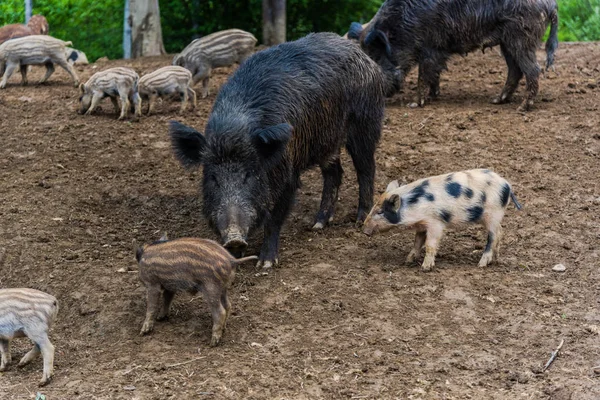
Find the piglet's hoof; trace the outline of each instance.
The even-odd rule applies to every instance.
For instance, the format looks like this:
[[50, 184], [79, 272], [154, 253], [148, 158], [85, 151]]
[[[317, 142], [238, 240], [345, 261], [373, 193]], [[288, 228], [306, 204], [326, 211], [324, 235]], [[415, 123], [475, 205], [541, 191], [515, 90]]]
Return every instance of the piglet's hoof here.
[[51, 381], [51, 377], [46, 377], [48, 378], [41, 378], [43, 379], [39, 381], [38, 386], [42, 387], [47, 385]]

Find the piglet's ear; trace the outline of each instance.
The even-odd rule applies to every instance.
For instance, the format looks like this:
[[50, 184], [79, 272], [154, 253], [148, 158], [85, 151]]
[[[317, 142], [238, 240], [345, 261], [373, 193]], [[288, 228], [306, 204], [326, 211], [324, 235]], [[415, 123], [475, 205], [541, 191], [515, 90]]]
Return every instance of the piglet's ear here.
[[401, 199], [399, 195], [397, 194], [393, 194], [388, 200], [389, 204], [392, 205], [394, 211], [396, 211], [400, 208], [401, 204]]
[[79, 86], [79, 88], [81, 92], [81, 93], [85, 93], [85, 84], [83, 83], [82, 82]]
[[254, 144], [259, 153], [263, 158], [268, 160], [281, 155], [285, 149], [286, 146], [291, 137], [293, 130], [292, 126], [287, 123], [277, 124], [266, 128], [258, 130], [254, 133], [253, 138]]
[[164, 242], [169, 240], [168, 237], [167, 232], [163, 232], [163, 233], [159, 240], [160, 242]]
[[171, 121], [169, 127], [169, 131], [171, 138], [173, 148], [176, 156], [185, 167], [198, 166], [202, 161], [202, 154], [206, 146], [206, 138], [199, 132], [190, 127], [175, 121]]
[[398, 180], [394, 180], [389, 183], [386, 189], [386, 192], [389, 192], [396, 189], [400, 186]]
[[362, 25], [357, 22], [352, 22], [348, 31], [347, 36], [350, 39], [359, 40], [361, 34], [363, 29]]

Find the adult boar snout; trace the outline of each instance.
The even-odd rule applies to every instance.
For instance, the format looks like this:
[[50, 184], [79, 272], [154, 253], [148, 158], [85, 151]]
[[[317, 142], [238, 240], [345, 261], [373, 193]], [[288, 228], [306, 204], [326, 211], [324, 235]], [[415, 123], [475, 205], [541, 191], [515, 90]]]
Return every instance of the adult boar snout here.
[[233, 228], [224, 236], [223, 245], [234, 257], [238, 258], [243, 256], [246, 249], [248, 245], [244, 237], [239, 229]]

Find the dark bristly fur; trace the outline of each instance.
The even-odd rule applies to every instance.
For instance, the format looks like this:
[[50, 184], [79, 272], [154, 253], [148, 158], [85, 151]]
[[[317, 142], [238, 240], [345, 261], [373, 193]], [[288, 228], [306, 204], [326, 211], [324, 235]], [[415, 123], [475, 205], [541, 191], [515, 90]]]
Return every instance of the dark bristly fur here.
[[[538, 90], [538, 78], [540, 70], [535, 57], [535, 51], [548, 25], [552, 25], [546, 48], [547, 57], [546, 68], [550, 68], [554, 60], [554, 54], [558, 44], [557, 36], [558, 16], [556, 0], [386, 0], [364, 31], [360, 24], [353, 22], [348, 33], [349, 38], [359, 40], [366, 52], [386, 70], [391, 77], [399, 80], [398, 87], [413, 66], [419, 65], [418, 94], [417, 104], [422, 107], [427, 97], [436, 97], [439, 93], [439, 75], [446, 67], [447, 60], [453, 54], [465, 55], [472, 51], [500, 45], [509, 69], [508, 77], [503, 92], [492, 102], [501, 103], [509, 101], [523, 74], [527, 81], [527, 95], [519, 109], [525, 110], [531, 107]], [[397, 76], [391, 66], [398, 67]]]
[[246, 240], [250, 231], [264, 224], [265, 234], [259, 264], [267, 268], [277, 263], [280, 231], [293, 203], [301, 172], [314, 165], [320, 165], [324, 179], [322, 203], [316, 219], [315, 230], [324, 227], [332, 218], [342, 175], [340, 148], [345, 145], [355, 165], [359, 183], [359, 198], [358, 219], [362, 221], [372, 205], [375, 166], [374, 153], [380, 135], [384, 106], [384, 94], [387, 83], [381, 69], [354, 44], [334, 34], [318, 33], [261, 51], [248, 58], [221, 89], [206, 127], [206, 136], [178, 123], [171, 123], [170, 130], [176, 155], [184, 165], [203, 165], [204, 214], [230, 251], [241, 253], [246, 246]]
[[[147, 290], [147, 309], [146, 318], [140, 334], [147, 334], [153, 329], [154, 319], [161, 320], [167, 318], [171, 302], [176, 292], [183, 291], [194, 293], [201, 292], [211, 311], [213, 323], [211, 346], [218, 344], [224, 330], [231, 307], [227, 292], [233, 281], [235, 273], [235, 265], [246, 261], [257, 260], [256, 255], [237, 260], [220, 245], [212, 240], [189, 238], [183, 238], [169, 241], [166, 236], [151, 244], [142, 246], [136, 250], [136, 257], [138, 261], [140, 278]], [[158, 310], [161, 292], [164, 302], [160, 314]]]

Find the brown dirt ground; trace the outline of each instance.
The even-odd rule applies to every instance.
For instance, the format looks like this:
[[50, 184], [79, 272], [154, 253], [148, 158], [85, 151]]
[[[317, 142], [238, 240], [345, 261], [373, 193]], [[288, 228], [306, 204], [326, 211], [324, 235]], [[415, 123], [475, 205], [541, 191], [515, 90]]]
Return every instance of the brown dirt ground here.
[[[152, 336], [138, 336], [145, 310], [145, 298], [133, 258], [133, 241], [148, 242], [167, 230], [171, 237], [191, 236], [214, 237], [200, 214], [199, 171], [187, 172], [174, 159], [167, 134], [167, 122], [175, 118], [202, 130], [218, 88], [232, 70], [217, 70], [209, 99], [199, 101], [199, 112], [177, 116], [178, 104], [166, 102], [156, 108], [159, 114], [136, 122], [118, 122], [107, 99], [97, 115], [87, 117], [76, 114], [78, 93], [63, 70], [58, 70], [47, 85], [21, 88], [18, 75], [0, 95], [0, 180], [0, 245], [6, 252], [0, 275], [0, 287], [34, 287], [58, 297], [62, 309], [50, 336], [56, 347], [55, 377], [50, 385], [40, 390], [41, 359], [20, 370], [14, 365], [0, 376], [0, 399], [31, 399], [39, 389], [48, 399], [284, 399], [332, 398], [363, 399], [600, 399], [600, 378], [592, 369], [600, 364], [600, 277], [599, 273], [600, 205], [600, 44], [561, 44], [554, 73], [543, 79], [535, 110], [526, 114], [516, 112], [524, 86], [510, 105], [492, 106], [487, 101], [500, 91], [506, 74], [504, 62], [496, 51], [454, 58], [443, 78], [441, 99], [422, 109], [409, 109], [399, 99], [388, 103], [382, 140], [377, 155], [377, 190], [381, 191], [392, 178], [408, 180], [467, 168], [490, 167], [511, 181], [524, 209], [520, 212], [510, 208], [504, 220], [505, 232], [499, 265], [483, 269], [476, 267], [486, 239], [481, 228], [450, 230], [443, 241], [435, 272], [426, 274], [402, 263], [414, 240], [411, 231], [396, 231], [368, 239], [353, 226], [358, 191], [351, 162], [344, 156], [345, 176], [336, 221], [322, 233], [309, 231], [320, 197], [320, 172], [305, 172], [297, 203], [282, 234], [281, 266], [267, 275], [249, 265], [240, 267], [231, 295], [234, 311], [221, 347], [208, 348], [211, 319], [200, 298], [183, 294], [176, 297], [171, 321], [157, 324]], [[82, 80], [109, 66], [130, 65], [141, 74], [169, 63], [169, 57], [138, 60], [101, 62], [79, 69]], [[566, 341], [559, 357], [545, 374], [539, 371], [562, 338]], [[16, 339], [12, 358], [18, 360], [31, 344], [25, 339]], [[565, 274], [550, 271], [557, 262], [567, 265]], [[409, 95], [414, 94], [415, 74], [408, 80]], [[260, 237], [256, 236], [249, 254], [258, 251]], [[36, 67], [31, 80], [43, 73]]]

